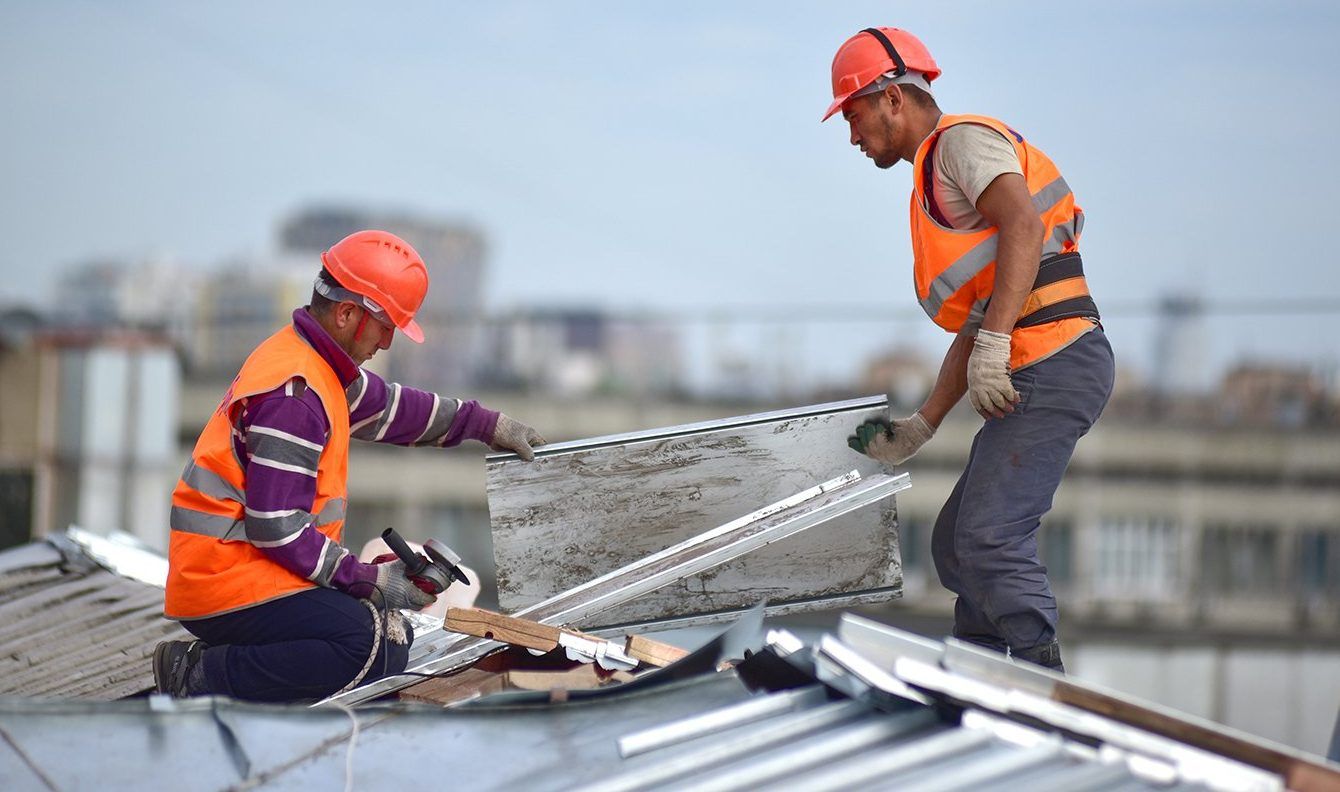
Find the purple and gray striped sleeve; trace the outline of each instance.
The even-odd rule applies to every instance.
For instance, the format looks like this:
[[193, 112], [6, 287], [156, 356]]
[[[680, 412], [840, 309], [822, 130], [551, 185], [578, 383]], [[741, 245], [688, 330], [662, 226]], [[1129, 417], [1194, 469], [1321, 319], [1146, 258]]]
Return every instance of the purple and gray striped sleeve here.
[[316, 529], [316, 518], [311, 512], [315, 502], [317, 466], [329, 429], [320, 400], [310, 388], [293, 386], [302, 380], [294, 380], [274, 391], [251, 399], [241, 415], [239, 435], [233, 438], [246, 462], [246, 494], [245, 524], [247, 539], [280, 566], [319, 585], [339, 589], [356, 596], [367, 596], [376, 577], [375, 566], [359, 562], [354, 554]]
[[347, 388], [352, 436], [361, 440], [407, 446], [452, 447], [469, 438], [487, 444], [492, 440], [499, 413], [483, 407], [475, 401], [462, 401], [394, 383], [388, 383], [379, 376], [361, 369], [359, 375]]

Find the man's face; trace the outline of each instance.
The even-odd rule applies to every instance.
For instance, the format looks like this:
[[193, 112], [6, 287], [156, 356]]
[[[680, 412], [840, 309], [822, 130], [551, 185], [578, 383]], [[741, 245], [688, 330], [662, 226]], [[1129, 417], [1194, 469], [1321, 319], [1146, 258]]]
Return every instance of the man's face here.
[[843, 109], [843, 117], [849, 123], [851, 144], [859, 147], [880, 169], [886, 169], [897, 163], [900, 159], [895, 146], [895, 135], [896, 123], [892, 105], [886, 93], [880, 92], [851, 99]]
[[355, 337], [351, 335], [349, 348], [347, 350], [356, 363], [361, 366], [373, 357], [378, 350], [387, 349], [391, 346], [395, 330], [394, 326], [384, 323], [371, 313], [360, 307], [359, 310], [364, 311], [368, 319], [363, 325], [363, 331]]

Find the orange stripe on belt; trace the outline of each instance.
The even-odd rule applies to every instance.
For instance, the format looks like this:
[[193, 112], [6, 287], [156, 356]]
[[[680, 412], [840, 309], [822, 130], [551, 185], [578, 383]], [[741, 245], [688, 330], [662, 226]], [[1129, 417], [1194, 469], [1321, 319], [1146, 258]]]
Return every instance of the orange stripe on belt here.
[[1088, 296], [1089, 292], [1086, 281], [1083, 275], [1050, 284], [1036, 289], [1029, 294], [1021, 311], [1020, 318], [1026, 317], [1035, 312], [1051, 305], [1074, 298]]

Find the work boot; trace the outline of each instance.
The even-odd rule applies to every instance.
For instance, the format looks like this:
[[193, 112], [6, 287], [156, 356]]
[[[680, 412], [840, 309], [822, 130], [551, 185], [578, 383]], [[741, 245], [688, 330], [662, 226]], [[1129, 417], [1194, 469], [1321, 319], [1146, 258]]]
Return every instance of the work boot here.
[[1011, 657], [1038, 665], [1061, 674], [1066, 673], [1062, 662], [1059, 641], [1054, 638], [1051, 642], [1025, 650], [1017, 651], [1011, 650]]
[[156, 692], [168, 694], [175, 698], [187, 697], [200, 688], [203, 677], [203, 669], [200, 663], [205, 645], [202, 641], [161, 641], [155, 648], [153, 658], [153, 669]]

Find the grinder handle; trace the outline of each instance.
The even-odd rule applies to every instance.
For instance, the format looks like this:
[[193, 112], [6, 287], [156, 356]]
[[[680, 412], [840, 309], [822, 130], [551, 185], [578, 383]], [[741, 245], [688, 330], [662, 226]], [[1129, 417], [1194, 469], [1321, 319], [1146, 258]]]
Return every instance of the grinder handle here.
[[392, 527], [388, 527], [381, 535], [383, 539], [400, 560], [404, 562], [407, 574], [411, 576], [420, 574], [429, 563], [428, 559], [414, 552], [398, 533]]

